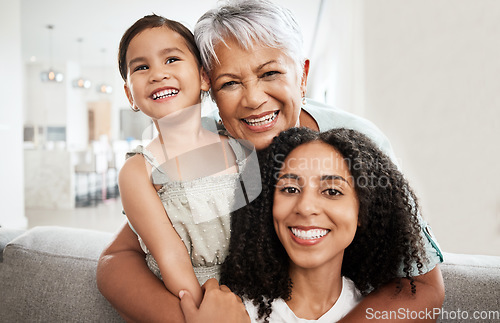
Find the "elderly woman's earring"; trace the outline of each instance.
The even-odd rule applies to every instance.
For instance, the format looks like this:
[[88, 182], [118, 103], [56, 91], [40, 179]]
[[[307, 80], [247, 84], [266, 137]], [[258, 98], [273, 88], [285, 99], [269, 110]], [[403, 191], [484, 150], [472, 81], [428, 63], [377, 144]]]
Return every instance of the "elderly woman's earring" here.
[[307, 102], [306, 98], [304, 95], [302, 98], [302, 103], [301, 101], [302, 105], [302, 106], [306, 106]]
[[134, 112], [137, 112], [141, 110], [138, 108], [134, 108], [134, 105], [132, 105], [131, 108]]

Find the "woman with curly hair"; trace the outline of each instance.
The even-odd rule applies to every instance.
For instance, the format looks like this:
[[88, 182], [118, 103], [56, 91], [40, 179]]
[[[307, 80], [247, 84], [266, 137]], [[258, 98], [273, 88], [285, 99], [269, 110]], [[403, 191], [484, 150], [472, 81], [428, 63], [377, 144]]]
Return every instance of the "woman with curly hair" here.
[[229, 255], [222, 267], [222, 282], [243, 298], [252, 321], [279, 322], [300, 322], [305, 319], [326, 322], [338, 321], [345, 315], [367, 294], [400, 276], [396, 293], [407, 287], [415, 294], [416, 290], [412, 276], [419, 275], [412, 269], [415, 262], [420, 273], [423, 266], [423, 244], [421, 240], [416, 198], [408, 183], [389, 158], [384, 154], [364, 135], [354, 130], [336, 129], [321, 133], [305, 128], [293, 128], [281, 133], [260, 156], [262, 179], [262, 193], [253, 203], [235, 212], [232, 218], [232, 232]]

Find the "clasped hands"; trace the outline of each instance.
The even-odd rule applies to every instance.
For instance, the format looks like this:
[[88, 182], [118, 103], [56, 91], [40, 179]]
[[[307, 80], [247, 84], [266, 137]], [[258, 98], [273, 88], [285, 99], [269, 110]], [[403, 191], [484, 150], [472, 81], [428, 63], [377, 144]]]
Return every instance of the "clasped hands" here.
[[202, 287], [204, 295], [199, 308], [197, 308], [193, 299], [190, 293], [184, 290], [179, 293], [181, 308], [184, 314], [186, 323], [221, 323], [225, 322], [232, 323], [242, 322], [249, 323], [250, 319], [241, 298], [236, 295], [225, 285], [219, 285], [216, 279], [209, 279]]

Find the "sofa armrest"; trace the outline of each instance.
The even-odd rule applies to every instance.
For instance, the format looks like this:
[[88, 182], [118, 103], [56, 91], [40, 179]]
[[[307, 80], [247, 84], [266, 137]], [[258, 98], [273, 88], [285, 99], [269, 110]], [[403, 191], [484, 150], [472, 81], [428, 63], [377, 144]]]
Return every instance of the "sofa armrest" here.
[[113, 236], [109, 233], [87, 230], [47, 226], [34, 228], [23, 233], [6, 245], [3, 254], [3, 260], [0, 264], [0, 298], [2, 302], [0, 309], [0, 322], [123, 322], [121, 318], [104, 297], [98, 291], [95, 277], [98, 258], [101, 252], [110, 241]]
[[20, 235], [26, 231], [26, 230], [19, 229], [1, 228], [0, 226], [0, 262], [4, 261], [3, 260], [3, 251], [8, 243], [12, 241], [12, 240]]
[[[443, 276], [445, 284], [445, 298], [439, 322], [473, 321], [480, 322], [489, 322], [500, 321], [500, 256], [471, 255], [448, 253], [444, 253], [444, 261], [440, 266]], [[475, 314], [483, 317], [473, 318]]]

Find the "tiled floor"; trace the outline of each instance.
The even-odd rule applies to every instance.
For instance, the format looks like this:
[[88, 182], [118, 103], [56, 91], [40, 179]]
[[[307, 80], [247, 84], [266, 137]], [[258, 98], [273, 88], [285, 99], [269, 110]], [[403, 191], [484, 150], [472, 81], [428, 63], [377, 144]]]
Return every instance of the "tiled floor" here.
[[122, 213], [121, 199], [119, 198], [103, 201], [95, 206], [84, 207], [80, 207], [68, 210], [26, 209], [25, 214], [28, 220], [28, 228], [45, 225], [69, 227], [88, 229], [110, 232], [116, 232], [127, 219]]

